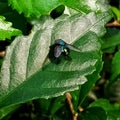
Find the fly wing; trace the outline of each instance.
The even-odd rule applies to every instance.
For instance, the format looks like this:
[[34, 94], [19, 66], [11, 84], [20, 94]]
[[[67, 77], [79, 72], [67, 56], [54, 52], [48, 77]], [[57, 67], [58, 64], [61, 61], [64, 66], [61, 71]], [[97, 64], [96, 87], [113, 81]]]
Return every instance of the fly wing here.
[[57, 58], [61, 55], [62, 51], [62, 50], [61, 46], [56, 46], [54, 49], [54, 56]]
[[72, 45], [68, 44], [67, 43], [67, 47], [71, 50], [78, 52], [80, 52], [82, 51], [78, 48]]

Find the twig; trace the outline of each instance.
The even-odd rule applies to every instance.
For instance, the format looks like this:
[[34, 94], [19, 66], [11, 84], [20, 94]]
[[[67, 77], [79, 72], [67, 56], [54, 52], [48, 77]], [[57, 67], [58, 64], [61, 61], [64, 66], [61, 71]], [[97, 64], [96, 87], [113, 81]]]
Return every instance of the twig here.
[[107, 23], [106, 26], [109, 27], [120, 27], [120, 23], [116, 21], [112, 21], [114, 22]]
[[5, 51], [0, 51], [0, 57], [4, 57], [5, 53]]
[[78, 115], [77, 111], [76, 113], [73, 107], [71, 94], [68, 92], [66, 94], [66, 98], [68, 103], [73, 116], [73, 120], [77, 120]]

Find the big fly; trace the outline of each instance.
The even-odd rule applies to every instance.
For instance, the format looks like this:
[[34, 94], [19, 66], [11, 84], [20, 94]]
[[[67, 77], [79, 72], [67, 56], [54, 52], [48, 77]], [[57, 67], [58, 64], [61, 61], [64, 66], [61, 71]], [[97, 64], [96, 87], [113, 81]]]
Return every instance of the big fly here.
[[50, 46], [50, 50], [48, 56], [51, 62], [56, 63], [54, 64], [59, 64], [62, 58], [63, 58], [70, 61], [71, 60], [73, 59], [70, 57], [70, 50], [71, 50], [75, 51], [80, 52], [80, 50], [74, 46], [67, 43], [63, 40], [62, 39], [58, 39], [56, 40], [55, 40], [54, 44]]

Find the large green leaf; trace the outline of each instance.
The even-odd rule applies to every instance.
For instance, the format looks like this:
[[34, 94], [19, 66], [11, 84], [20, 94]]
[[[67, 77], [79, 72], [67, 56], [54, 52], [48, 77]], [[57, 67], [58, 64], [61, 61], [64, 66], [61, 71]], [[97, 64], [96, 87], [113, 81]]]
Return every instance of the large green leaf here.
[[[98, 41], [98, 36], [104, 35], [104, 25], [110, 17], [109, 13], [104, 13], [97, 16], [93, 13], [88, 14], [80, 16], [79, 14], [72, 16], [65, 16], [58, 19], [54, 20], [49, 17], [43, 17], [36, 23], [34, 28], [29, 36], [21, 36], [16, 38], [12, 44], [8, 48], [6, 52], [6, 56], [1, 69], [0, 88], [1, 98], [0, 103], [0, 107], [9, 106], [9, 105], [21, 103], [32, 99], [41, 98], [49, 98], [61, 95], [68, 91], [71, 91], [79, 89], [79, 85], [84, 84], [87, 80], [86, 76], [90, 75], [95, 71], [94, 75], [98, 76], [99, 72], [97, 68], [99, 62], [101, 67], [102, 62], [100, 62], [101, 56], [99, 53], [100, 49], [100, 45]], [[78, 52], [71, 51], [72, 61], [68, 61], [64, 60], [58, 65], [52, 63], [46, 60], [49, 51], [49, 47], [54, 41], [54, 39], [62, 38], [68, 43], [74, 44], [76, 46], [82, 51]]]
[[16, 36], [22, 33], [21, 32], [21, 31], [17, 29], [11, 27], [12, 25], [12, 23], [8, 22], [6, 22], [4, 17], [2, 16], [0, 16], [0, 40], [10, 39], [12, 36]]
[[9, 4], [20, 13], [24, 13], [25, 15], [29, 17], [32, 16], [37, 16], [49, 14], [52, 10], [60, 5], [68, 6], [69, 7], [76, 10], [76, 11], [80, 11], [85, 13], [89, 13], [93, 11], [98, 12], [100, 12], [98, 13], [106, 11], [110, 8], [109, 7], [106, 1], [107, 0], [100, 0], [102, 1], [96, 0], [90, 0], [92, 1], [86, 0], [43, 0], [45, 1], [41, 0], [27, 0], [27, 2], [23, 0], [9, 0]]

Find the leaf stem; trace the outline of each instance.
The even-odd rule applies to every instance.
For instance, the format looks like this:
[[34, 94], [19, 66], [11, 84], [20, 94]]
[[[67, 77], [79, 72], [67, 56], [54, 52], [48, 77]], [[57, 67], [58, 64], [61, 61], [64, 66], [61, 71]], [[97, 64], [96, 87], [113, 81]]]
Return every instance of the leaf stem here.
[[4, 57], [5, 53], [5, 51], [0, 51], [0, 57]]
[[106, 26], [109, 27], [120, 27], [120, 23], [117, 21], [112, 21], [114, 22], [107, 23]]
[[70, 108], [70, 112], [71, 111], [73, 116], [73, 120], [77, 120], [78, 114], [74, 109], [73, 106], [72, 101], [72, 97], [70, 93], [68, 91], [66, 94], [66, 98]]

